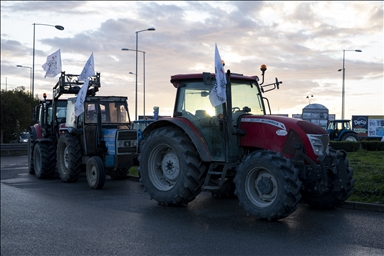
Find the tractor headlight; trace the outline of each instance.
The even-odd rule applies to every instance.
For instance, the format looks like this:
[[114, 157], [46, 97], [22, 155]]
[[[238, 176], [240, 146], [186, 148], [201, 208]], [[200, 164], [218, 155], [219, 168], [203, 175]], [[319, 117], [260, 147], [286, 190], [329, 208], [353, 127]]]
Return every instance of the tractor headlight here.
[[117, 146], [120, 148], [121, 147], [136, 147], [137, 145], [137, 141], [135, 140], [120, 140], [117, 142]]
[[328, 148], [329, 138], [328, 133], [327, 135], [323, 134], [307, 134], [309, 140], [311, 145], [314, 152], [317, 156], [321, 156], [325, 154], [328, 154], [329, 150]]

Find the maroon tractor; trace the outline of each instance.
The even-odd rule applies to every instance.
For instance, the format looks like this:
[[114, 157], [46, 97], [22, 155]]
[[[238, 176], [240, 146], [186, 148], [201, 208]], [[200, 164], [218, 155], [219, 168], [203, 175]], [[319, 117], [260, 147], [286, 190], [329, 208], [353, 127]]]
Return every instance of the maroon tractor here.
[[276, 78], [274, 83], [263, 85], [266, 66], [262, 65], [262, 82], [255, 76], [248, 76], [232, 73], [228, 70], [226, 74], [226, 102], [215, 107], [210, 103], [209, 96], [215, 84], [215, 74], [208, 73], [175, 75], [171, 77], [171, 83], [177, 90], [173, 118], [164, 118], [150, 124], [143, 132], [144, 138], [139, 158], [141, 181], [151, 198], [162, 204], [169, 205], [188, 204], [203, 190], [222, 196], [237, 195], [240, 205], [250, 214], [260, 219], [275, 220], [283, 218], [295, 211], [298, 203], [301, 199], [313, 208], [332, 208], [340, 205], [350, 196], [353, 185], [352, 170], [349, 166], [345, 151], [337, 151], [329, 148], [329, 135], [325, 130], [309, 122], [302, 120], [266, 114], [266, 106], [270, 110], [268, 98], [263, 97], [262, 93], [275, 89], [282, 83]]

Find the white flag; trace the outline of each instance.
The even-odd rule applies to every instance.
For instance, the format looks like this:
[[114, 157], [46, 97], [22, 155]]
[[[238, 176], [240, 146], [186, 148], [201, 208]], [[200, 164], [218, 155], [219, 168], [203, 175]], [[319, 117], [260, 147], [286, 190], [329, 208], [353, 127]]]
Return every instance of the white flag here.
[[216, 43], [215, 46], [215, 63], [214, 61], [215, 67], [216, 83], [211, 91], [209, 96], [212, 106], [215, 107], [225, 102], [226, 102], [226, 83], [227, 83], [223, 65], [222, 60], [221, 58]]
[[77, 96], [75, 106], [75, 115], [78, 116], [84, 112], [84, 103], [87, 92], [88, 91], [89, 79], [87, 78], [85, 82], [82, 86]]
[[88, 77], [93, 76], [95, 75], [94, 66], [94, 62], [93, 53], [92, 53], [85, 65], [78, 79], [80, 81], [85, 81]]
[[54, 77], [59, 74], [60, 74], [62, 70], [61, 57], [60, 49], [48, 56], [46, 62], [42, 67], [46, 72], [44, 78], [49, 77]]

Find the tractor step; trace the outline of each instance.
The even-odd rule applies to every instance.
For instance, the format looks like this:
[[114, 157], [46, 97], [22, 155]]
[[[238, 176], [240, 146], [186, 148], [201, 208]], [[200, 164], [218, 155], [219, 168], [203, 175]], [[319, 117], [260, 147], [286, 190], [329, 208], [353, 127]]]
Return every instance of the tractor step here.
[[[220, 189], [224, 182], [227, 175], [227, 171], [232, 168], [236, 167], [238, 165], [235, 163], [223, 163], [215, 162], [210, 165], [205, 181], [202, 187], [203, 190], [216, 190]], [[211, 175], [219, 175], [220, 177], [220, 182], [216, 185], [212, 185], [211, 179]], [[220, 170], [222, 171], [218, 171], [218, 169]]]
[[205, 190], [215, 190], [219, 189], [219, 186], [203, 186], [202, 189]]

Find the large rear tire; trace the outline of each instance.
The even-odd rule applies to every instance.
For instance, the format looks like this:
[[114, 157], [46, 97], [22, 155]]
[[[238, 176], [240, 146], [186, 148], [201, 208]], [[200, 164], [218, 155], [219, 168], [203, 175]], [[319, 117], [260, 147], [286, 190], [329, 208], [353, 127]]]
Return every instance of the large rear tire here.
[[104, 186], [106, 178], [106, 175], [104, 166], [103, 162], [100, 157], [96, 156], [89, 158], [86, 165], [86, 173], [87, 181], [90, 187], [94, 189], [100, 189]]
[[[337, 189], [334, 183], [338, 179], [338, 175], [329, 170], [327, 174], [329, 186], [328, 188], [328, 192], [324, 193], [315, 193], [319, 190], [314, 189], [315, 183], [312, 187], [310, 183], [307, 187], [308, 189], [304, 190], [301, 192], [303, 200], [306, 203], [312, 208], [319, 209], [331, 209], [342, 205], [348, 198], [352, 194], [352, 190], [354, 185], [353, 173], [353, 169], [350, 168], [348, 158], [345, 159], [345, 164], [347, 168], [348, 178], [346, 185], [343, 189]], [[329, 151], [334, 153], [334, 150]]]
[[256, 151], [246, 156], [238, 167], [234, 181], [236, 185], [235, 193], [239, 199], [239, 205], [245, 208], [248, 213], [255, 216], [259, 219], [275, 220], [283, 218], [294, 212], [301, 197], [300, 193], [301, 185], [298, 176], [298, 170], [293, 167], [289, 160], [285, 158], [280, 154], [268, 151]]
[[201, 191], [201, 187], [204, 181], [203, 173], [206, 169], [201, 160], [195, 147], [188, 136], [178, 129], [173, 127], [162, 127], [151, 132], [151, 134], [145, 139], [139, 159], [140, 164], [139, 171], [142, 183], [151, 198], [162, 204], [169, 205], [176, 205], [187, 204], [193, 200]]
[[63, 182], [68, 182], [68, 183], [77, 181], [81, 170], [80, 166], [81, 162], [81, 150], [79, 142], [75, 137], [70, 134], [62, 134], [58, 142], [57, 153], [57, 166], [60, 177]]
[[34, 172], [37, 178], [42, 179], [46, 179], [54, 177], [56, 161], [55, 150], [55, 149], [54, 145], [50, 142], [38, 142], [37, 144], [36, 142], [33, 152], [33, 159], [32, 157]]

